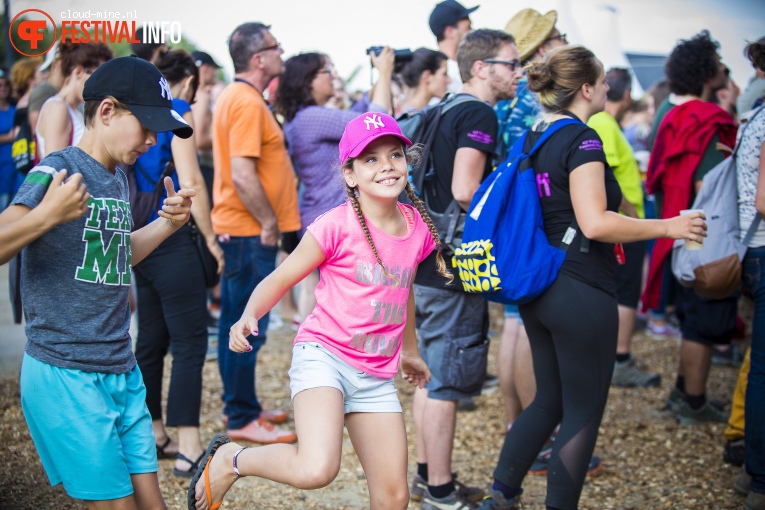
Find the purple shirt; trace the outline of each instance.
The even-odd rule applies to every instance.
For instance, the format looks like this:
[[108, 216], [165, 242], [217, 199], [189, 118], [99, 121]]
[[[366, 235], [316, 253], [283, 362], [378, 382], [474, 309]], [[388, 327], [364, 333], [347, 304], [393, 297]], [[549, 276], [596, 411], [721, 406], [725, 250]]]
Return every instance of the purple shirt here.
[[284, 131], [293, 165], [301, 181], [301, 191], [299, 205], [302, 226], [301, 233], [320, 215], [343, 203], [347, 197], [343, 180], [338, 164], [339, 152], [338, 145], [347, 123], [362, 113], [369, 111], [386, 112], [383, 107], [371, 102], [366, 94], [349, 110], [341, 110], [318, 106], [309, 106], [298, 111], [292, 120], [284, 124]]

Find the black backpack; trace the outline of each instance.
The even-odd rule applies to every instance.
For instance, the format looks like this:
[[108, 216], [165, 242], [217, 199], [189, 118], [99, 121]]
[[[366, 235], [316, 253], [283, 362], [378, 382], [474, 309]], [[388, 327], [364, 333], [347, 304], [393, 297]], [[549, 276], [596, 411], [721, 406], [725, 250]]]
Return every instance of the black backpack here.
[[15, 123], [18, 127], [18, 131], [12, 143], [12, 155], [16, 170], [25, 176], [34, 167], [36, 156], [36, 149], [34, 133], [28, 120], [27, 112], [27, 108], [23, 108], [16, 112]]
[[[481, 100], [469, 94], [458, 94], [449, 93], [438, 103], [415, 112], [402, 114], [396, 119], [404, 135], [415, 144], [421, 144], [423, 148], [420, 164], [415, 168], [410, 170], [410, 180], [417, 194], [422, 197], [428, 212], [439, 233], [445, 255], [450, 256], [454, 254], [454, 249], [460, 245], [465, 222], [465, 213], [454, 199], [443, 213], [434, 212], [430, 207], [424, 188], [436, 176], [431, 155], [432, 147], [443, 115], [448, 111], [458, 105], [473, 101]], [[408, 202], [408, 198], [402, 197], [402, 201]]]

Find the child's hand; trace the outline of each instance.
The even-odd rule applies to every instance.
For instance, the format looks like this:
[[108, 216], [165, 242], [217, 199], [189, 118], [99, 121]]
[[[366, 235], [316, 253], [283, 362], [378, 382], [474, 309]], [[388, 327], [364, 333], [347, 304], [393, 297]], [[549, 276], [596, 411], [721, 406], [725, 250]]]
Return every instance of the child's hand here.
[[247, 339], [249, 335], [258, 335], [258, 320], [254, 317], [243, 317], [230, 328], [229, 349], [235, 352], [242, 353], [251, 351], [252, 347]]
[[180, 189], [176, 193], [171, 177], [165, 177], [164, 182], [168, 197], [164, 200], [162, 208], [158, 213], [159, 216], [168, 219], [174, 228], [178, 228], [187, 222], [189, 218], [192, 203], [191, 198], [196, 195], [195, 189]]
[[86, 185], [82, 182], [83, 174], [76, 173], [67, 179], [67, 170], [61, 170], [55, 175], [38, 207], [42, 208], [46, 213], [46, 217], [52, 222], [53, 226], [65, 223], [81, 217], [88, 211], [88, 202], [90, 195], [87, 191]]
[[431, 374], [426, 364], [419, 354], [413, 355], [404, 355], [402, 352], [401, 357], [401, 367], [403, 378], [410, 383], [420, 388], [423, 388], [425, 383], [430, 381]]

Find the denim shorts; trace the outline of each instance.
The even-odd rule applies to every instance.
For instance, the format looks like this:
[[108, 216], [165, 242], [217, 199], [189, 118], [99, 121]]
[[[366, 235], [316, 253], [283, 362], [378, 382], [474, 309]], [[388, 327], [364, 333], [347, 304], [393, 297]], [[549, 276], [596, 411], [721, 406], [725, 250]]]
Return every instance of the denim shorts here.
[[289, 372], [291, 396], [293, 400], [299, 392], [320, 387], [332, 387], [338, 389], [343, 396], [345, 414], [357, 412], [402, 413], [402, 408], [392, 378], [383, 378], [368, 374], [350, 365], [318, 342], [301, 342], [293, 346], [292, 360]]
[[489, 342], [487, 337], [489, 322], [487, 301], [480, 297], [461, 292], [418, 285], [414, 285], [417, 330], [419, 351], [431, 371], [431, 380], [426, 385], [429, 398], [440, 400], [457, 400], [479, 395], [486, 375]]
[[125, 374], [110, 374], [55, 367], [24, 354], [20, 379], [22, 408], [33, 440], [52, 486], [62, 483], [69, 497], [86, 500], [108, 500], [126, 497], [134, 493], [130, 475], [158, 472], [158, 465], [151, 417], [145, 402], [145, 389], [141, 373], [137, 366]]

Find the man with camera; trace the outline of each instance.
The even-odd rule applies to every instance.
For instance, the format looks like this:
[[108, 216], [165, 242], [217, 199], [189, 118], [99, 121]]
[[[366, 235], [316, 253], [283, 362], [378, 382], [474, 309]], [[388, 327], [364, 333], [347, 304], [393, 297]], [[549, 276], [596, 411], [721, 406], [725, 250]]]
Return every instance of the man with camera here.
[[472, 30], [469, 14], [477, 10], [479, 6], [466, 8], [455, 0], [445, 0], [436, 5], [429, 18], [429, 26], [437, 41], [438, 49], [448, 57], [447, 64], [447, 73], [452, 81], [446, 91], [456, 93], [460, 91], [463, 82], [457, 61], [457, 51], [460, 43], [466, 34]]
[[[464, 486], [452, 478], [451, 457], [455, 428], [457, 400], [479, 395], [485, 375], [489, 343], [487, 337], [489, 323], [487, 302], [481, 297], [464, 293], [459, 285], [445, 285], [445, 280], [435, 270], [435, 255], [431, 254], [419, 267], [414, 286], [419, 349], [432, 373], [431, 381], [424, 388], [415, 390], [413, 410], [417, 440], [418, 469], [411, 487], [412, 500], [422, 499], [422, 510], [475, 508], [483, 495], [483, 490]], [[443, 113], [432, 148], [435, 175], [423, 185], [422, 196], [435, 213], [443, 213], [454, 199], [466, 211], [479, 184], [491, 173], [498, 123], [492, 107], [498, 100], [514, 97], [522, 72], [513, 37], [505, 32], [493, 30], [476, 30], [466, 35], [456, 55], [463, 82], [460, 95], [471, 96], [473, 100], [463, 102]], [[447, 255], [446, 265], [451, 268], [451, 259]]]

